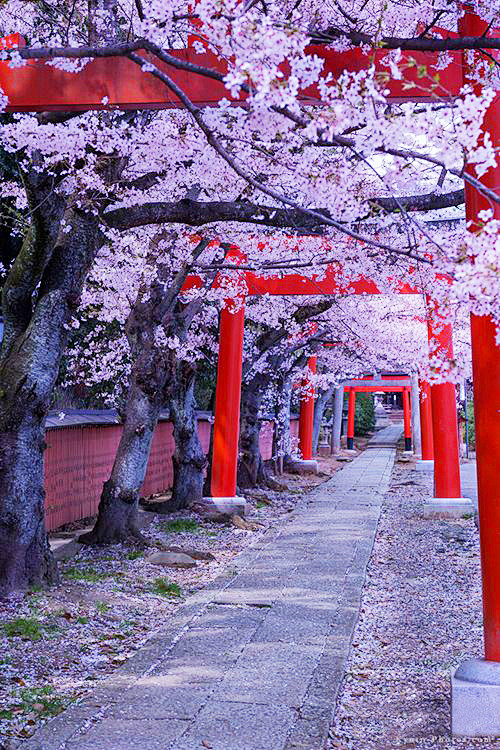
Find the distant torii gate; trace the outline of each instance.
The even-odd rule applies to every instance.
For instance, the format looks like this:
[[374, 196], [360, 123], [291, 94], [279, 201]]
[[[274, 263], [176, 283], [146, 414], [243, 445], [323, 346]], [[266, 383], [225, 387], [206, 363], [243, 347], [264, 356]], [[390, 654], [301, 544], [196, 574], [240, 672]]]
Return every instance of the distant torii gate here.
[[[355, 413], [356, 393], [374, 393], [378, 392], [397, 393], [403, 393], [403, 417], [404, 431], [405, 451], [412, 451], [411, 412], [411, 401], [410, 397], [411, 389], [411, 382], [408, 376], [386, 376], [378, 383], [373, 377], [365, 377], [357, 380], [353, 379], [349, 383], [344, 385], [344, 393], [348, 394], [347, 449], [354, 449], [354, 433]], [[386, 382], [394, 379], [394, 383]]]
[[[68, 73], [34, 60], [27, 66], [11, 69], [6, 61], [0, 61], [0, 86], [10, 101], [6, 111], [16, 112], [51, 111], [83, 111], [93, 109], [160, 109], [180, 107], [179, 100], [156, 79], [125, 58], [101, 58], [92, 61], [78, 74]], [[497, 474], [500, 461], [500, 407], [500, 349], [496, 346], [494, 321], [488, 316], [472, 316], [471, 329], [475, 394], [476, 436], [483, 585], [485, 653], [489, 662], [500, 662], [500, 486]], [[236, 494], [235, 477], [244, 314], [243, 308], [233, 315], [225, 308], [221, 314], [216, 416], [214, 432], [214, 470], [212, 476], [212, 494]], [[438, 498], [460, 497], [454, 386], [450, 383], [431, 386], [432, 417], [435, 458], [435, 490]], [[438, 63], [437, 53], [403, 52], [401, 56], [418, 60], [405, 71], [405, 77], [417, 84], [414, 90], [405, 87], [405, 81], [390, 80], [386, 85], [390, 97], [399, 100], [430, 100], [459, 95], [463, 82], [468, 81], [469, 71], [466, 57], [457, 52], [451, 54], [455, 63], [440, 71], [440, 82], [433, 82], [431, 95], [415, 95], [415, 91], [422, 91], [421, 67]], [[222, 82], [196, 75], [194, 67], [190, 69], [192, 50], [170, 50], [170, 62], [158, 63], [158, 67], [167, 66], [170, 75], [196, 105], [212, 104], [229, 95]], [[337, 76], [345, 70], [365, 69], [374, 62], [359, 49], [338, 53], [322, 45], [309, 48], [325, 60], [325, 71]], [[291, 278], [271, 280], [255, 277], [255, 283], [269, 294], [305, 294], [309, 280], [295, 276], [295, 287]], [[485, 116], [483, 127], [498, 154], [500, 148], [500, 95], [498, 91]], [[466, 4], [459, 28], [461, 37], [496, 35]], [[478, 212], [491, 207], [487, 198], [466, 182], [466, 212], [473, 229], [480, 227]], [[438, 331], [430, 329], [431, 346], [452, 353], [451, 327]], [[197, 55], [193, 63], [224, 73], [226, 65], [208, 51], [204, 56]], [[500, 183], [500, 167], [498, 163], [479, 178], [484, 186], [495, 190]], [[484, 713], [480, 699], [465, 696], [464, 713]], [[15, 34], [4, 40], [0, 47], [24, 46], [24, 39]], [[377, 49], [374, 54], [376, 67], [381, 71], [388, 50]], [[317, 100], [317, 89], [313, 87], [302, 93], [304, 102]], [[500, 220], [500, 207], [497, 201], [493, 206], [494, 217]], [[461, 733], [460, 721], [453, 713], [454, 729]], [[495, 716], [492, 723], [500, 732], [500, 720]], [[314, 294], [322, 294], [315, 283]], [[339, 293], [333, 289], [325, 294]]]

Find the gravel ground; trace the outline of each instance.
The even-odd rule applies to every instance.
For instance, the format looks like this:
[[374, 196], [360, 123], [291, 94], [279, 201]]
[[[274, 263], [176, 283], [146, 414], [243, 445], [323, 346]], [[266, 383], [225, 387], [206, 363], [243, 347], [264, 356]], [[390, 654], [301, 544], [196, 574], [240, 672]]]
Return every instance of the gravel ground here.
[[461, 519], [457, 521], [427, 520], [422, 517], [423, 500], [431, 491], [431, 478], [413, 471], [412, 465], [396, 464], [390, 489], [385, 500], [363, 594], [360, 619], [353, 640], [351, 654], [340, 692], [328, 750], [385, 750], [417, 748], [421, 750], [463, 750], [475, 748], [500, 749], [500, 739], [451, 738], [450, 733], [450, 673], [463, 659], [482, 655], [482, 630], [479, 539], [472, 519]]
[[[234, 556], [258, 539], [263, 531], [279, 523], [293, 510], [299, 497], [311, 487], [326, 480], [340, 465], [330, 457], [320, 461], [323, 474], [316, 476], [283, 476], [283, 491], [257, 491], [246, 494], [253, 509], [249, 518], [261, 525], [257, 531], [248, 531], [229, 525], [208, 522], [194, 513], [186, 512], [157, 517], [144, 532], [153, 547], [144, 552], [116, 545], [96, 549], [82, 547], [76, 556], [60, 564], [61, 583], [47, 591], [36, 590], [0, 601], [0, 750], [11, 750], [23, 739], [33, 734], [46, 719], [61, 712], [67, 705], [87, 692], [119, 666], [161, 628], [189, 595], [203, 587], [229, 566]], [[163, 544], [213, 553], [215, 560], [201, 561], [192, 569], [177, 569], [148, 563], [147, 556]], [[76, 529], [91, 520], [71, 525]]]

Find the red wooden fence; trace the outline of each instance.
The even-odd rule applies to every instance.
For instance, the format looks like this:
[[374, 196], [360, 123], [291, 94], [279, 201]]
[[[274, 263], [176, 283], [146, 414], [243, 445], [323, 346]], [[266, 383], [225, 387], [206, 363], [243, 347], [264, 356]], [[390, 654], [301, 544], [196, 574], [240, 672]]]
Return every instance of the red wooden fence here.
[[[123, 427], [110, 419], [105, 423], [79, 423], [77, 417], [64, 420], [70, 424], [54, 425], [55, 419], [46, 431], [47, 448], [45, 454], [46, 527], [49, 531], [76, 520], [95, 515], [103, 483], [108, 479]], [[152, 447], [145, 480], [142, 489], [144, 497], [171, 488], [173, 479], [172, 458], [174, 450], [173, 427], [170, 421], [162, 420], [158, 425], [153, 438]], [[272, 455], [273, 422], [265, 422], [262, 427], [260, 437], [260, 447], [263, 458], [268, 461]], [[203, 449], [208, 452], [211, 424], [207, 415], [198, 419], [198, 431]], [[298, 421], [294, 419], [291, 426], [293, 435], [297, 430]]]

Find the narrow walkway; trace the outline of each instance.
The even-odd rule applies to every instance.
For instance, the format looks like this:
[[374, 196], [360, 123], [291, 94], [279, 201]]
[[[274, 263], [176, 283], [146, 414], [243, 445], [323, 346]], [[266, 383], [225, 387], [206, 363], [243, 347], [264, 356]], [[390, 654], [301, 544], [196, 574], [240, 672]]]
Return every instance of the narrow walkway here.
[[460, 467], [461, 481], [462, 495], [471, 499], [477, 511], [478, 505], [477, 472], [476, 460], [470, 460], [466, 463], [462, 463]]
[[368, 449], [329, 480], [308, 494], [287, 523], [261, 537], [258, 543], [237, 557], [227, 574], [191, 598], [169, 625], [168, 630], [154, 638], [95, 692], [51, 722], [22, 747], [28, 750], [195, 750], [321, 750], [325, 742], [358, 613], [362, 588], [384, 494], [387, 490], [401, 427], [394, 425], [376, 434]]

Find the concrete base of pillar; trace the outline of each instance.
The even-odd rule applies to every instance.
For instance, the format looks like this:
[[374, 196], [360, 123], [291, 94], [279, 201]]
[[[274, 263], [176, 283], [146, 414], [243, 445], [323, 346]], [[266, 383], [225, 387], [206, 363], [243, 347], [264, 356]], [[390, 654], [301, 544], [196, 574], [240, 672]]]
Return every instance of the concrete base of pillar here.
[[247, 504], [245, 498], [237, 496], [231, 497], [203, 497], [202, 502], [209, 512], [211, 510], [231, 515], [236, 514], [243, 516], [245, 516]]
[[459, 518], [468, 513], [474, 514], [474, 507], [472, 501], [468, 498], [432, 498], [424, 504], [424, 516], [427, 518]]
[[287, 465], [287, 470], [292, 473], [304, 474], [311, 473], [317, 474], [319, 470], [318, 464], [316, 460], [292, 459]]
[[473, 659], [465, 662], [459, 666], [451, 679], [452, 711], [452, 735], [478, 737], [490, 736], [500, 736], [500, 663], [478, 659]]
[[414, 454], [412, 450], [404, 450], [403, 452], [402, 450], [402, 455], [410, 457], [414, 457]]
[[432, 459], [430, 460], [418, 459], [415, 467], [417, 471], [425, 471], [432, 472], [434, 469], [434, 460]]

